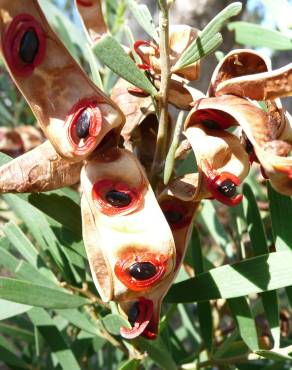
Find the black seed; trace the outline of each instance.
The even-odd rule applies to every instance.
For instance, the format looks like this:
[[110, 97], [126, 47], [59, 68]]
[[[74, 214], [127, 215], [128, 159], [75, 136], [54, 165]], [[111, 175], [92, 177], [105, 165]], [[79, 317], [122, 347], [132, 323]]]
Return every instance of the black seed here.
[[219, 187], [218, 185], [218, 191], [225, 196], [229, 198], [232, 198], [236, 193], [236, 186], [231, 180], [227, 179], [223, 181]]
[[245, 148], [245, 149], [248, 154], [252, 154], [254, 150], [252, 143], [248, 140], [250, 139], [246, 139]]
[[179, 212], [172, 210], [167, 210], [169, 211], [165, 211], [164, 214], [167, 220], [170, 224], [175, 224], [181, 221], [183, 217], [183, 215]]
[[109, 203], [113, 206], [118, 208], [128, 206], [131, 202], [131, 197], [129, 194], [115, 190], [114, 189], [107, 192], [105, 197], [108, 202]]
[[152, 277], [156, 274], [156, 268], [152, 263], [148, 262], [137, 262], [130, 266], [129, 271], [130, 275], [136, 279], [139, 280], [144, 280], [148, 279]]
[[135, 302], [131, 307], [128, 314], [128, 320], [133, 327], [134, 325], [137, 320], [139, 313], [139, 302]]
[[85, 138], [87, 137], [89, 133], [90, 123], [90, 113], [88, 110], [84, 110], [80, 115], [76, 123], [76, 134], [80, 139]]
[[221, 127], [219, 123], [213, 120], [203, 120], [202, 122], [204, 125], [205, 126], [210, 129], [220, 129], [220, 127]]
[[30, 30], [26, 31], [22, 38], [20, 42], [19, 52], [19, 56], [20, 58], [24, 63], [31, 64], [34, 60], [37, 54], [39, 47], [39, 41], [36, 33], [34, 29], [28, 29]]

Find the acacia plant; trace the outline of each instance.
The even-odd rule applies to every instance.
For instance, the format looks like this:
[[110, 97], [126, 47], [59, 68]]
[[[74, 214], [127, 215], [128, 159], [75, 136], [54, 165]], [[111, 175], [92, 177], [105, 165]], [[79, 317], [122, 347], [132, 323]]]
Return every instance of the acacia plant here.
[[[85, 34], [61, 15], [51, 3], [33, 0], [29, 2], [0, 0], [0, 29], [3, 66], [29, 105], [47, 140], [14, 160], [1, 155], [0, 189], [5, 207], [2, 218], [10, 220], [4, 224], [0, 250], [3, 273], [0, 279], [1, 317], [0, 359], [12, 369], [148, 369], [251, 368], [291, 368], [288, 302], [292, 300], [291, 248], [292, 182], [292, 120], [278, 99], [292, 94], [292, 65], [273, 70], [270, 61], [259, 52], [249, 49], [236, 49], [222, 56], [212, 75], [207, 93], [193, 87], [200, 76], [200, 65], [223, 41], [220, 31], [230, 19], [240, 13], [242, 5], [238, 1], [224, 9], [201, 30], [188, 25], [169, 25], [169, 13], [173, 0], [158, 0], [159, 26], [155, 26], [147, 7], [132, 0], [104, 4], [99, 0], [76, 0], [75, 5], [83, 24]], [[147, 34], [147, 40], [136, 40], [124, 21], [127, 8]], [[8, 92], [0, 105], [8, 118], [13, 99]], [[53, 16], [58, 35], [46, 19]]]

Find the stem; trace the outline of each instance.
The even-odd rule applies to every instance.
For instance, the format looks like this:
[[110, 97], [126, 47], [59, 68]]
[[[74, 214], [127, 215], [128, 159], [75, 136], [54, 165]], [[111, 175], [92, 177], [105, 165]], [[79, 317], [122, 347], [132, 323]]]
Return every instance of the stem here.
[[159, 123], [158, 130], [155, 153], [151, 171], [151, 176], [155, 184], [157, 181], [158, 173], [161, 169], [166, 155], [167, 134], [168, 120], [168, 96], [170, 76], [169, 44], [169, 24], [168, 5], [166, 0], [159, 0], [160, 8], [159, 20], [160, 36], [160, 54], [161, 76], [161, 82], [160, 89], [157, 96], [158, 101], [159, 119]]

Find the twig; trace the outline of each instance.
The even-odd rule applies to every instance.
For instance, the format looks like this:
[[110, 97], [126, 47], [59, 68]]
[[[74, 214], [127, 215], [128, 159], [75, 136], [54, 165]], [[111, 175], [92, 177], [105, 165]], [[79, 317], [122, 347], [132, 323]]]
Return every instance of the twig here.
[[169, 17], [168, 13], [169, 7], [166, 0], [159, 0], [160, 10], [159, 18], [160, 38], [160, 54], [161, 76], [161, 82], [160, 89], [157, 96], [159, 112], [159, 123], [158, 130], [155, 153], [151, 171], [151, 177], [154, 184], [157, 182], [158, 172], [160, 172], [166, 153], [168, 117], [168, 98], [170, 74], [169, 45]]

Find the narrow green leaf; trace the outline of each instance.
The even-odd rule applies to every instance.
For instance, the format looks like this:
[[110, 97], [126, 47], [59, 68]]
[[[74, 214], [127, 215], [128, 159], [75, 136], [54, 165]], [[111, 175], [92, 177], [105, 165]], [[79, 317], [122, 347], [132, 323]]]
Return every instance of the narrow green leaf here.
[[[202, 335], [203, 340], [209, 352], [213, 351], [212, 350], [213, 326], [212, 312], [210, 302], [198, 302], [197, 306], [198, 308], [198, 314], [200, 326], [200, 330]], [[193, 265], [196, 275], [204, 272], [203, 260], [202, 249], [200, 238], [197, 228], [194, 226], [190, 242], [190, 249], [191, 247]]]
[[41, 249], [50, 255], [58, 267], [62, 272], [63, 276], [67, 276], [67, 271], [62, 256], [58, 247], [58, 242], [44, 214], [37, 209], [31, 205], [25, 200], [18, 196], [14, 194], [4, 194], [2, 196], [6, 202], [17, 216], [24, 222], [28, 229], [39, 245]]
[[99, 328], [96, 322], [91, 320], [85, 312], [81, 312], [76, 309], [65, 309], [61, 310], [56, 310], [57, 313], [64, 318], [77, 327], [93, 335], [97, 335], [98, 333]]
[[33, 266], [22, 260], [19, 260], [6, 250], [0, 247], [0, 265], [7, 269], [7, 270], [11, 272], [17, 277], [24, 280], [33, 282], [37, 281], [38, 284], [50, 287], [56, 287], [55, 283], [44, 275], [43, 275], [35, 268]]
[[228, 304], [232, 313], [234, 317], [240, 334], [242, 338], [249, 348], [253, 351], [258, 349], [258, 343], [257, 332], [255, 322], [253, 317], [248, 303], [246, 297], [239, 297], [237, 298], [233, 298], [228, 300]]
[[43, 10], [50, 24], [56, 29], [58, 29], [58, 17], [62, 19], [64, 25], [73, 43], [77, 45], [82, 50], [82, 54], [86, 59], [86, 48], [87, 40], [84, 32], [81, 32], [80, 28], [77, 26], [76, 22], [72, 22], [67, 16], [64, 16], [64, 12], [59, 8], [53, 2], [45, 0], [39, 0], [39, 3]]
[[2, 102], [0, 102], [0, 117], [1, 115], [6, 122], [11, 124], [13, 122], [13, 118], [11, 114]]
[[181, 56], [174, 66], [172, 68], [172, 72], [176, 72], [185, 67], [194, 63], [200, 59], [210, 54], [218, 48], [222, 44], [223, 40], [221, 33], [217, 33], [210, 38], [205, 36], [202, 32], [190, 46], [186, 50]]
[[[255, 255], [259, 255], [268, 253], [269, 251], [264, 228], [256, 201], [255, 197], [251, 188], [248, 184], [244, 184], [243, 189], [244, 198], [243, 203], [244, 212], [248, 227], [248, 231], [250, 238], [253, 251]], [[275, 347], [279, 347], [280, 343], [280, 334], [279, 311], [277, 292], [275, 291], [268, 292], [263, 292], [261, 296], [264, 308], [273, 338]]]
[[141, 361], [136, 359], [132, 359], [127, 361], [119, 367], [118, 370], [138, 370], [140, 362]]
[[4, 320], [21, 314], [26, 312], [32, 308], [32, 306], [22, 304], [9, 301], [8, 300], [0, 299], [0, 320]]
[[0, 333], [9, 336], [10, 338], [17, 339], [21, 339], [29, 343], [34, 342], [34, 333], [31, 331], [12, 325], [0, 322]]
[[291, 362], [292, 361], [292, 357], [287, 354], [292, 352], [292, 347], [288, 347], [275, 350], [259, 350], [255, 351], [255, 353], [261, 356], [270, 360], [284, 362], [282, 361], [287, 361], [287, 360]]
[[9, 240], [15, 247], [22, 256], [32, 265], [36, 267], [38, 264], [38, 259], [39, 257], [38, 252], [30, 241], [18, 226], [12, 222], [10, 222], [4, 225], [3, 230], [5, 234]]
[[258, 207], [253, 193], [251, 188], [248, 184], [244, 184], [243, 189], [244, 198], [243, 201], [243, 205], [244, 213], [247, 224], [248, 229], [247, 230], [249, 234], [251, 242], [254, 255], [259, 256], [257, 255], [265, 254], [269, 252], [264, 228]]
[[109, 331], [111, 334], [118, 335], [120, 334], [120, 327], [124, 326], [124, 327], [128, 328], [132, 328], [131, 327], [129, 323], [126, 319], [119, 315], [115, 314], [107, 314], [102, 320], [103, 323], [107, 331]]
[[276, 250], [279, 251], [292, 250], [292, 229], [291, 225], [292, 215], [292, 198], [281, 194], [277, 192], [268, 184], [268, 189], [269, 203], [272, 222], [272, 227], [273, 231]]
[[167, 185], [171, 177], [175, 162], [175, 156], [176, 150], [178, 146], [179, 140], [183, 126], [184, 122], [184, 116], [185, 116], [183, 111], [181, 111], [178, 116], [178, 117], [173, 135], [172, 143], [171, 144], [165, 161], [164, 174], [164, 184]]
[[177, 370], [177, 366], [172, 357], [170, 352], [167, 349], [161, 339], [161, 338], [156, 339], [158, 340], [152, 341], [146, 340], [142, 338], [138, 339], [139, 346], [142, 350], [147, 352], [150, 358], [158, 365], [163, 369], [172, 370]]
[[29, 202], [37, 208], [63, 225], [76, 234], [80, 236], [82, 235], [82, 230], [81, 213], [80, 206], [78, 205], [68, 197], [64, 196], [52, 192], [50, 193], [45, 193], [31, 194], [29, 197]]
[[147, 6], [143, 4], [138, 4], [136, 0], [126, 0], [126, 4], [138, 23], [143, 28], [145, 32], [157, 42], [159, 41], [159, 37], [157, 32], [150, 12]]
[[87, 51], [89, 64], [91, 72], [92, 77], [92, 81], [103, 91], [104, 91], [104, 89], [103, 85], [99, 71], [99, 65], [97, 60], [90, 46], [91, 45], [86, 45], [87, 47]]
[[33, 323], [38, 329], [42, 336], [45, 340], [49, 346], [52, 352], [57, 359], [63, 370], [64, 369], [77, 370], [81, 370], [81, 369], [73, 353], [64, 339], [61, 333], [57, 327], [54, 320], [50, 316], [46, 311], [40, 308], [34, 308], [27, 313], [29, 317]]
[[96, 45], [93, 49], [94, 52], [101, 61], [117, 74], [129, 82], [147, 92], [153, 96], [158, 92], [146, 77], [144, 73], [136, 66], [134, 62], [126, 53], [118, 42], [111, 36], [107, 35], [102, 38]]
[[235, 22], [229, 23], [228, 28], [231, 31], [235, 31], [235, 39], [237, 43], [250, 46], [251, 47], [266, 47], [270, 48], [274, 50], [292, 50], [292, 39], [286, 35], [280, 32], [264, 27], [260, 25], [248, 23], [248, 22], [239, 21]]
[[[8, 239], [21, 255], [35, 268], [40, 276], [41, 281], [47, 281], [46, 285], [50, 283], [48, 280], [50, 280], [56, 283], [57, 281], [52, 271], [48, 269], [43, 261], [40, 257], [40, 254], [31, 242], [22, 231], [19, 227], [12, 222], [8, 222], [10, 223], [5, 224], [3, 230], [6, 235]], [[41, 274], [43, 274], [46, 278], [45, 280]]]
[[195, 277], [176, 284], [172, 287], [166, 297], [166, 302], [189, 302], [200, 301], [223, 298], [232, 298], [247, 295], [253, 293], [259, 293], [264, 291], [268, 291], [292, 285], [291, 264], [292, 266], [292, 252], [278, 252], [270, 254], [266, 254], [229, 265], [222, 266], [201, 274]]
[[215, 50], [223, 41], [222, 37], [220, 33], [218, 33], [224, 25], [230, 18], [239, 14], [242, 8], [242, 4], [240, 2], [236, 2], [229, 5], [220, 12], [217, 16], [212, 19], [202, 31], [197, 39], [193, 41], [180, 57], [173, 68], [173, 72], [191, 64]]
[[44, 286], [25, 281], [2, 277], [0, 277], [0, 298], [11, 301], [24, 304], [29, 305], [40, 307], [51, 308], [75, 308], [90, 303], [89, 301], [79, 296], [66, 293], [62, 292], [61, 290], [49, 288]]
[[227, 257], [232, 258], [233, 253], [232, 250], [232, 243], [229, 236], [225, 230], [222, 224], [218, 219], [217, 212], [215, 208], [213, 203], [208, 201], [204, 201], [202, 210], [198, 216], [200, 221], [204, 224], [210, 235], [217, 245], [221, 247], [224, 252], [227, 256]]
[[57, 16], [56, 19], [56, 21], [58, 29], [58, 36], [60, 37], [64, 44], [67, 49], [71, 55], [75, 60], [78, 63], [80, 63], [77, 50], [76, 49], [75, 45], [73, 42], [64, 22], [64, 16]]
[[19, 369], [28, 369], [29, 367], [27, 363], [19, 357], [17, 355], [12, 349], [8, 342], [3, 338], [5, 337], [0, 336], [0, 361], [3, 362], [10, 367], [15, 367]]

